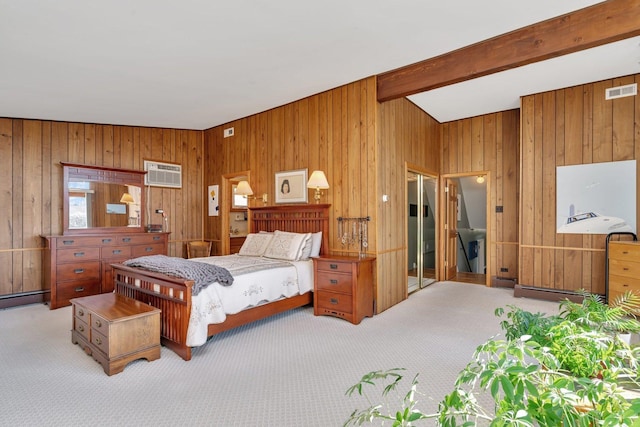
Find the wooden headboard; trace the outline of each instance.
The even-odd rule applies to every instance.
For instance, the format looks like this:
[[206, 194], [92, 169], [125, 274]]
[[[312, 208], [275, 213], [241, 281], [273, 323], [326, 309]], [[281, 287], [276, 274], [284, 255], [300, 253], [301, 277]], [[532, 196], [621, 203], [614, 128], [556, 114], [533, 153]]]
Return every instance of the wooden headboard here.
[[271, 232], [276, 230], [300, 233], [306, 233], [322, 231], [322, 243], [320, 251], [320, 255], [329, 253], [329, 204], [303, 204], [301, 205], [288, 205], [276, 206], [254, 207], [249, 208], [249, 232], [254, 233], [261, 231], [267, 231]]

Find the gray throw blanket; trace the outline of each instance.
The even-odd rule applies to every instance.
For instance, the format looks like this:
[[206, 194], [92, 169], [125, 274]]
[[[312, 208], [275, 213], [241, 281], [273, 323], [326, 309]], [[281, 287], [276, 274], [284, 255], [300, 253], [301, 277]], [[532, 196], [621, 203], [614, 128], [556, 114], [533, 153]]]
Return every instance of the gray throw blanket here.
[[196, 295], [203, 289], [207, 287], [210, 283], [217, 282], [224, 286], [230, 286], [233, 282], [233, 277], [227, 269], [219, 266], [192, 261], [186, 259], [161, 255], [152, 255], [131, 259], [122, 263], [127, 266], [141, 268], [151, 271], [191, 280], [195, 281], [191, 294]]

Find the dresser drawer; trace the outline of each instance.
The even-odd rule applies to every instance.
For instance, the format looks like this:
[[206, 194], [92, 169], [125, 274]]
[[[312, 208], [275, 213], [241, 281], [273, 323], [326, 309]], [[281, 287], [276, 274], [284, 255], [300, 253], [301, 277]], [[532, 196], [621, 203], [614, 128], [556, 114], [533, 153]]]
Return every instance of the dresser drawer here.
[[64, 302], [67, 306], [70, 299], [75, 298], [97, 294], [101, 292], [101, 284], [99, 279], [93, 279], [89, 280], [82, 280], [56, 284], [56, 293], [58, 302]]
[[108, 357], [109, 357], [109, 340], [108, 335], [104, 335], [99, 333], [94, 327], [91, 332], [91, 343], [96, 347]]
[[332, 272], [322, 271], [318, 271], [317, 278], [317, 286], [318, 290], [323, 290], [339, 292], [348, 294], [352, 294], [352, 275], [348, 274], [343, 274]]
[[165, 248], [164, 244], [145, 244], [147, 245], [132, 246], [132, 257], [137, 257], [149, 255], [153, 255], [164, 254], [164, 250]]
[[89, 331], [90, 329], [88, 325], [82, 320], [76, 316], [74, 319], [74, 330], [80, 334], [86, 341], [89, 341]]
[[111, 237], [91, 236], [64, 236], [66, 237], [56, 238], [57, 244], [56, 243], [57, 248], [68, 248], [88, 246], [98, 246], [115, 243], [115, 239]]
[[353, 300], [351, 295], [348, 295], [330, 292], [322, 291], [317, 291], [317, 304], [318, 308], [338, 311], [344, 313], [352, 313], [352, 302]]
[[352, 269], [352, 264], [347, 262], [338, 262], [333, 260], [316, 259], [318, 270], [338, 272], [351, 273]]
[[59, 263], [75, 262], [79, 262], [89, 260], [96, 260], [100, 258], [100, 247], [79, 247], [72, 249], [61, 249], [57, 251], [57, 258]]
[[640, 261], [640, 244], [636, 243], [624, 242], [611, 242], [609, 245], [609, 259], [614, 259], [627, 261]]
[[130, 246], [111, 246], [107, 247], [103, 247], [101, 250], [102, 258], [104, 259], [117, 258], [130, 258], [131, 256], [132, 250]]
[[[634, 278], [640, 277], [640, 262], [610, 258], [609, 261], [609, 274], [616, 276], [622, 276]], [[636, 260], [640, 260], [640, 258], [636, 258]]]
[[163, 236], [158, 234], [144, 233], [140, 233], [133, 235], [127, 235], [118, 237], [118, 244], [136, 245], [143, 244], [163, 243]]
[[81, 262], [69, 264], [59, 264], [57, 267], [57, 281], [77, 280], [100, 279], [100, 261], [89, 261], [87, 262]]

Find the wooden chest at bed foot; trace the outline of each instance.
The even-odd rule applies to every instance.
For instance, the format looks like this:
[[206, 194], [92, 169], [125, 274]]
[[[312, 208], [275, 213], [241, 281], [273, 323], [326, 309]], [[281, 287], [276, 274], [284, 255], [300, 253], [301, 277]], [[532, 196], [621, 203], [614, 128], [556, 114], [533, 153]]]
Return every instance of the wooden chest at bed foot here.
[[373, 279], [375, 258], [371, 257], [364, 258], [344, 256], [324, 256], [314, 259], [314, 315], [327, 315], [342, 318], [358, 325], [364, 317], [372, 317], [374, 313], [374, 286]]
[[143, 358], [152, 361], [160, 358], [160, 310], [136, 300], [117, 294], [109, 293], [80, 298], [72, 299], [73, 311], [73, 320], [72, 343], [77, 344], [89, 355], [101, 364], [106, 374], [111, 375], [122, 372], [127, 364], [135, 360]]

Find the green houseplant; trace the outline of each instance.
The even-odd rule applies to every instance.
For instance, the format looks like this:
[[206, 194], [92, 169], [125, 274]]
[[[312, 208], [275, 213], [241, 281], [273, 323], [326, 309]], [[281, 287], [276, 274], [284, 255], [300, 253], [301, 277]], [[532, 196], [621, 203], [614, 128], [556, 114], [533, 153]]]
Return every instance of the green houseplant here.
[[[539, 313], [530, 313], [513, 306], [507, 310], [497, 309], [496, 314], [507, 318], [500, 323], [507, 339], [492, 338], [478, 347], [467, 366], [459, 373], [452, 391], [443, 398], [436, 414], [425, 414], [419, 410], [417, 375], [413, 379], [408, 393], [404, 394], [397, 392], [402, 379], [402, 370], [377, 371], [366, 375], [346, 393], [366, 395], [381, 381], [383, 403], [374, 404], [371, 398], [369, 408], [354, 411], [345, 425], [359, 425], [375, 421], [389, 422], [394, 426], [413, 426], [427, 419], [435, 419], [440, 426], [471, 426], [479, 424], [495, 426], [548, 426], [555, 425], [578, 426], [640, 426], [640, 398], [627, 397], [625, 388], [637, 389], [640, 348], [632, 349], [616, 335], [619, 330], [633, 330], [639, 326], [632, 316], [632, 303], [621, 316], [620, 310], [605, 306], [600, 299], [586, 295], [581, 303], [562, 302], [559, 315], [549, 316]], [[399, 407], [388, 401], [392, 394], [401, 399]]]

